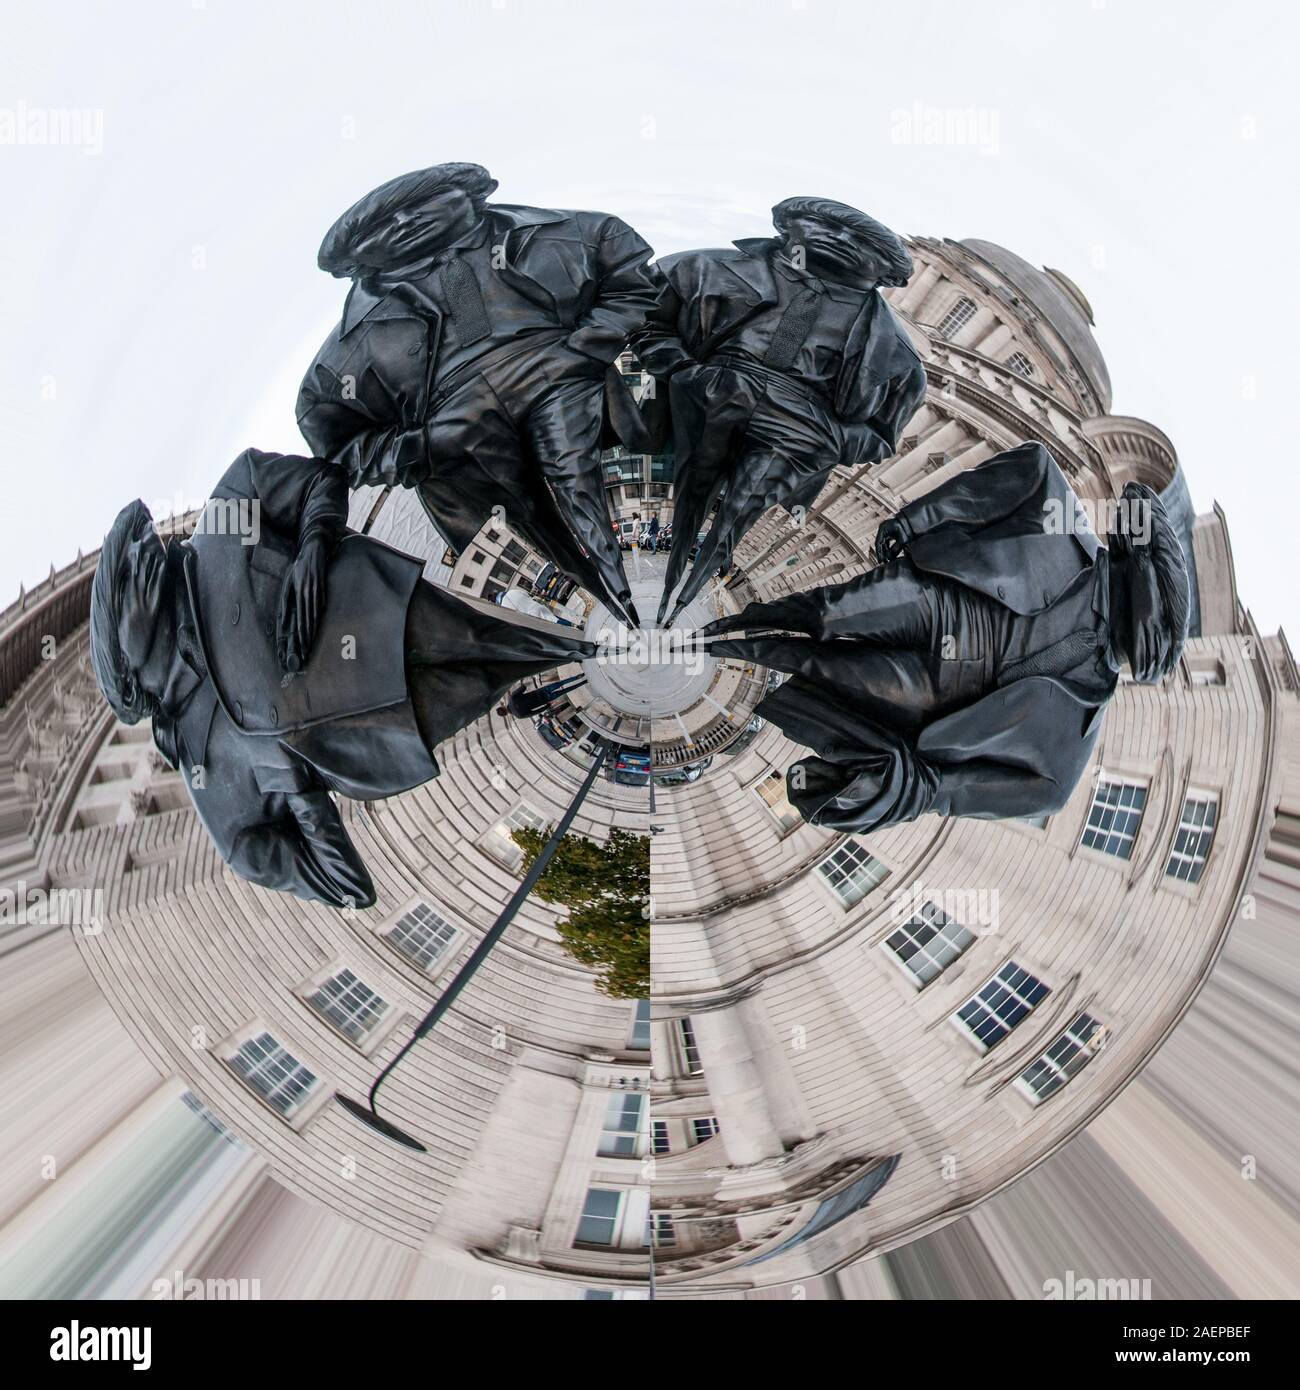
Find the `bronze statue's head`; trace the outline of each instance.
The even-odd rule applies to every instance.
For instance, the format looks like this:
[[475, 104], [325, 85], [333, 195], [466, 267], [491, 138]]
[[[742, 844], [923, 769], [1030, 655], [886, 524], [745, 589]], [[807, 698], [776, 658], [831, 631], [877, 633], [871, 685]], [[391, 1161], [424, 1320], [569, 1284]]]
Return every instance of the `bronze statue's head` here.
[[1187, 636], [1190, 614], [1190, 579], [1182, 544], [1157, 494], [1144, 484], [1129, 482], [1123, 490], [1116, 528], [1109, 537], [1111, 643], [1113, 655], [1127, 660], [1134, 679], [1143, 683], [1158, 683], [1177, 666]]
[[414, 265], [471, 231], [482, 217], [486, 201], [498, 185], [485, 168], [474, 163], [443, 163], [390, 180], [361, 198], [336, 221], [324, 238], [317, 258], [320, 268], [339, 278], [353, 278]]
[[158, 712], [158, 692], [164, 687], [172, 656], [169, 642], [164, 639], [164, 615], [170, 610], [172, 581], [167, 549], [153, 526], [151, 513], [142, 501], [137, 500], [122, 509], [104, 541], [92, 585], [90, 623], [91, 662], [99, 687], [118, 718], [131, 725]]
[[900, 237], [886, 226], [851, 206], [829, 199], [813, 197], [791, 197], [777, 204], [772, 211], [774, 224], [786, 254], [802, 252], [810, 269], [831, 278], [863, 285], [905, 286], [913, 271], [912, 259]]

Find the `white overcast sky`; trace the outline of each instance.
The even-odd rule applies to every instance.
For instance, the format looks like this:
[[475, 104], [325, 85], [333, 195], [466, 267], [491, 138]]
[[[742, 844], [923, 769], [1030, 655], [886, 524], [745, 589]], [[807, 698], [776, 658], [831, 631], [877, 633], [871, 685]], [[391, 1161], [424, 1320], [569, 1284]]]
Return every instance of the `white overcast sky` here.
[[[678, 0], [614, 4], [607, 0], [311, 0], [145, 0], [99, 3], [0, 3], [0, 435], [5, 470], [0, 601], [97, 542], [125, 500], [197, 502], [242, 447], [302, 450], [292, 414], [298, 379], [339, 311], [345, 289], [314, 266], [322, 232], [355, 197], [395, 174], [452, 158], [486, 163], [501, 183], [498, 200], [614, 211], [632, 221], [660, 253], [766, 231], [768, 208], [785, 195], [819, 194], [854, 203], [905, 233], [992, 240], [1071, 276], [1090, 298], [1114, 385], [1114, 412], [1148, 418], [1175, 441], [1198, 511], [1226, 508], [1242, 596], [1267, 632], [1282, 624], [1300, 642], [1294, 530], [1300, 493], [1292, 440], [1297, 358], [1297, 6], [1284, 0], [1037, 0]], [[908, 141], [916, 112], [978, 112], [983, 138], [973, 144]], [[17, 139], [38, 112], [89, 111], [79, 144], [43, 145]]]

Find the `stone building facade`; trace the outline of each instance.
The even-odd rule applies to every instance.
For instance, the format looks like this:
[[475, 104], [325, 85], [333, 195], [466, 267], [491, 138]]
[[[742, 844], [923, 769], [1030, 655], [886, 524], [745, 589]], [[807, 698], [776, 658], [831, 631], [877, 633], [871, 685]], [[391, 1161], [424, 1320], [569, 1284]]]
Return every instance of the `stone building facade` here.
[[[1027, 438], [1043, 441], [1100, 515], [1131, 478], [1155, 486], [1181, 523], [1196, 568], [1195, 629], [1180, 669], [1159, 689], [1124, 685], [1109, 710], [1094, 764], [1065, 808], [1043, 823], [921, 821], [865, 838], [804, 826], [784, 799], [783, 771], [801, 753], [773, 728], [711, 715], [645, 731], [668, 770], [708, 752], [705, 774], [654, 788], [599, 781], [575, 827], [598, 840], [615, 825], [652, 836], [653, 1000], [612, 1001], [559, 946], [553, 909], [533, 901], [454, 1009], [387, 1085], [380, 1107], [429, 1146], [428, 1157], [400, 1151], [352, 1122], [332, 1093], [362, 1096], [519, 884], [512, 827], [554, 823], [583, 777], [582, 745], [557, 749], [529, 724], [490, 715], [442, 749], [440, 779], [402, 798], [343, 809], [381, 895], [375, 909], [344, 916], [251, 887], [223, 868], [145, 732], [116, 725], [95, 692], [84, 658], [92, 555], [56, 572], [0, 615], [0, 956], [0, 1079], [9, 1098], [0, 1146], [0, 1292], [159, 1296], [159, 1280], [257, 1281], [260, 1297], [645, 1298], [677, 1298], [894, 1297], [946, 1292], [1032, 1298], [1088, 1238], [1111, 1260], [1124, 1232], [1064, 1211], [1061, 1196], [1102, 1170], [1160, 1230], [1172, 1294], [1181, 1251], [1196, 1250], [1210, 1295], [1291, 1287], [1300, 1197], [1282, 1162], [1295, 1126], [1272, 1105], [1295, 1042], [1300, 796], [1296, 666], [1284, 638], [1260, 635], [1236, 590], [1225, 517], [1194, 514], [1172, 442], [1145, 420], [1116, 416], [1087, 301], [1071, 281], [988, 243], [917, 239], [912, 283], [889, 294], [925, 362], [931, 388], [892, 460], [836, 477], [800, 526], [773, 512], [746, 538], [718, 611], [861, 572], [880, 520], [949, 475]], [[411, 497], [367, 488], [353, 497], [351, 524], [428, 560], [427, 577], [477, 602], [542, 565], [502, 527], [452, 556]], [[611, 459], [614, 514], [671, 503], [663, 459]], [[1216, 1282], [1195, 1212], [1206, 1209], [1259, 1255], [1254, 1276]], [[767, 672], [737, 669], [707, 685], [720, 708], [734, 687], [761, 693]], [[1260, 1170], [1249, 1186], [1228, 1182], [1237, 1132]]]
[[[863, 838], [818, 831], [793, 816], [781, 792], [784, 770], [800, 753], [773, 727], [701, 783], [671, 790], [654, 845], [654, 1122], [673, 1137], [656, 1166], [655, 1208], [679, 1236], [657, 1267], [663, 1296], [732, 1296], [833, 1275], [956, 1221], [1077, 1136], [1139, 1074], [1205, 985], [1234, 925], [1249, 915], [1278, 815], [1296, 696], [1295, 669], [1283, 642], [1265, 641], [1236, 596], [1226, 524], [1218, 512], [1195, 518], [1172, 443], [1151, 423], [1109, 414], [1110, 386], [1082, 293], [1068, 280], [986, 242], [915, 241], [916, 275], [891, 297], [926, 364], [930, 391], [890, 461], [838, 476], [799, 525], [775, 510], [745, 539], [719, 610], [850, 577], [870, 565], [878, 522], [949, 476], [1027, 438], [1046, 444], [1106, 530], [1106, 507], [1132, 478], [1156, 488], [1181, 526], [1197, 572], [1192, 636], [1180, 669], [1158, 689], [1124, 683], [1107, 715], [1093, 764], [1063, 811], [1038, 823], [922, 820]], [[691, 1116], [717, 1118], [704, 1150], [691, 1142]]]

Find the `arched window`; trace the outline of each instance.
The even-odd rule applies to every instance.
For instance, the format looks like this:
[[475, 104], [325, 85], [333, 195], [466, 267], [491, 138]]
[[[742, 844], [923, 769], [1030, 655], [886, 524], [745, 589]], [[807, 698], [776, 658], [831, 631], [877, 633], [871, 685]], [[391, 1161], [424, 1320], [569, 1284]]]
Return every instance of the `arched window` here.
[[962, 296], [947, 313], [939, 324], [937, 329], [939, 336], [949, 341], [976, 315], [976, 305], [969, 299]]
[[1029, 358], [1022, 352], [1017, 350], [1011, 353], [1006, 362], [1007, 367], [1013, 372], [1025, 378], [1033, 378], [1033, 365]]

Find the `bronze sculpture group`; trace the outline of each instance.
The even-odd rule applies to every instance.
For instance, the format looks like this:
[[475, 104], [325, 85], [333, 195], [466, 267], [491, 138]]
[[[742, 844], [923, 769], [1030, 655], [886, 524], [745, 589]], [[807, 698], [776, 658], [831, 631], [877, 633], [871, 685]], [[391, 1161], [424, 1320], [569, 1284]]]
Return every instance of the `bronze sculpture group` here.
[[[421, 579], [422, 562], [345, 527], [349, 490], [370, 483], [413, 488], [438, 531], [459, 552], [496, 516], [631, 628], [639, 624], [605, 498], [601, 451], [617, 443], [646, 452], [671, 429], [675, 453], [673, 539], [658, 621], [671, 624], [769, 507], [809, 508], [836, 466], [867, 466], [891, 457], [926, 388], [923, 364], [879, 288], [907, 284], [912, 261], [900, 237], [862, 212], [826, 198], [789, 198], [773, 209], [776, 236], [651, 260], [651, 248], [617, 216], [489, 203], [496, 184], [480, 165], [443, 164], [389, 181], [354, 204], [324, 237], [320, 267], [351, 282], [341, 318], [305, 374], [296, 411], [311, 457], [245, 451], [217, 483], [211, 503], [252, 506], [260, 522], [254, 538], [200, 525], [191, 539], [163, 542], [142, 502], [125, 507], [105, 540], [92, 591], [91, 654], [99, 686], [121, 720], [151, 718], [156, 746], [185, 775], [195, 807], [227, 864], [253, 882], [340, 907], [371, 905], [376, 894], [331, 796], [388, 797], [437, 775], [436, 745], [485, 713], [522, 677], [600, 654], [596, 645], [562, 629], [498, 619]], [[702, 629], [712, 651], [790, 673], [758, 710], [814, 754], [789, 769], [789, 799], [810, 822], [841, 830], [873, 829], [930, 813], [992, 817], [1040, 814], [1060, 807], [1086, 766], [1122, 666], [1138, 680], [1160, 680], [1177, 661], [1188, 626], [1188, 572], [1178, 539], [1156, 495], [1131, 483], [1108, 547], [1083, 524], [1053, 531], [1044, 516], [1082, 510], [1063, 473], [1043, 446], [1028, 442], [951, 479], [880, 525], [876, 567], [851, 582], [757, 605]], [[638, 404], [614, 363], [630, 347], [654, 387]]]

